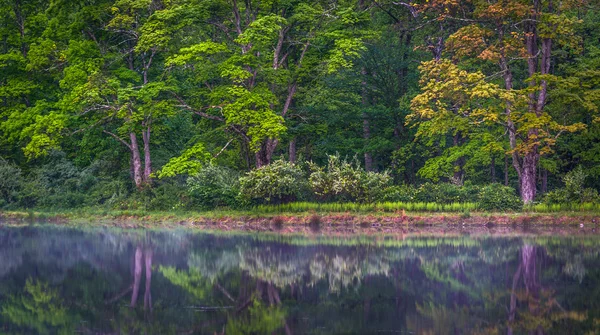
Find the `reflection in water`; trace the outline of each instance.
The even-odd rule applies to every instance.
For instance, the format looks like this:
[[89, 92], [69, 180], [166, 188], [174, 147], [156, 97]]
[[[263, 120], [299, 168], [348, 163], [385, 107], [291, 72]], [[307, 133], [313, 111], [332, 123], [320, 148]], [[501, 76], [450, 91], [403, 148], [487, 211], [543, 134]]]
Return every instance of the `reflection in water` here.
[[396, 239], [392, 238], [316, 239], [270, 235], [216, 235], [178, 231], [123, 231], [107, 229], [82, 230], [47, 227], [0, 228], [0, 333], [15, 334], [83, 333], [88, 334], [137, 333], [152, 334], [328, 334], [343, 333], [492, 334], [580, 334], [600, 332], [600, 272], [599, 237], [537, 237], [529, 235], [504, 237], [478, 236], [435, 237]]

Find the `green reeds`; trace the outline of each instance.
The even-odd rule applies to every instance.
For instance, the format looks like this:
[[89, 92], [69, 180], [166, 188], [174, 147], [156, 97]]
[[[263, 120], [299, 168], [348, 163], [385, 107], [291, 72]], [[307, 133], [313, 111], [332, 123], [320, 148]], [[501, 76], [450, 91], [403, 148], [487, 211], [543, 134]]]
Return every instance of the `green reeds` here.
[[550, 204], [540, 203], [538, 204], [533, 204], [525, 207], [525, 209], [529, 211], [543, 213], [566, 212], [570, 211], [575, 212], [596, 212], [600, 211], [600, 203], [572, 203], [554, 204]]
[[419, 212], [456, 212], [475, 211], [478, 207], [476, 203], [460, 203], [442, 204], [430, 202], [397, 202], [365, 203], [324, 203], [302, 202], [292, 202], [292, 203], [272, 205], [262, 205], [255, 207], [254, 211], [261, 214], [274, 213], [327, 212], [351, 212], [355, 213], [374, 212], [396, 212], [400, 211]]

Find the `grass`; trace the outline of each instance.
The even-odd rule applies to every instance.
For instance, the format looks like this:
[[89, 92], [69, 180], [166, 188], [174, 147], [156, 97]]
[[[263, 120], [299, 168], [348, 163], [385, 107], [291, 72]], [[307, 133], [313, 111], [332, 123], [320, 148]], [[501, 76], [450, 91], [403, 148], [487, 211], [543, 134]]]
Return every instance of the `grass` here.
[[378, 212], [398, 212], [402, 211], [417, 212], [455, 212], [476, 211], [479, 206], [475, 203], [456, 203], [446, 204], [419, 202], [386, 202], [366, 204], [354, 203], [324, 203], [302, 202], [295, 202], [291, 203], [274, 205], [261, 205], [254, 208], [253, 212], [262, 214], [279, 213], [325, 212], [331, 213], [334, 212], [350, 212], [355, 213]]
[[275, 227], [279, 226], [278, 221], [293, 217], [301, 217], [308, 218], [318, 214], [324, 218], [328, 216], [332, 220], [336, 220], [334, 216], [342, 214], [364, 219], [368, 223], [375, 217], [417, 217], [418, 221], [426, 217], [437, 218], [442, 218], [448, 215], [462, 218], [479, 217], [506, 216], [514, 218], [540, 216], [545, 215], [569, 217], [600, 216], [600, 204], [591, 203], [550, 205], [544, 204], [537, 204], [525, 207], [524, 211], [507, 213], [501, 211], [493, 212], [481, 210], [476, 203], [453, 203], [447, 204], [416, 202], [385, 202], [369, 204], [351, 203], [329, 203], [296, 202], [287, 204], [273, 205], [262, 205], [246, 210], [229, 210], [223, 209], [208, 211], [186, 211], [182, 210], [162, 211], [130, 210], [113, 210], [97, 207], [68, 210], [46, 210], [0, 211], [0, 217], [3, 221], [24, 223], [33, 222], [44, 222], [79, 225], [121, 225], [125, 227], [162, 227], [179, 226], [195, 222], [221, 222], [238, 223], [250, 219], [269, 219], [268, 222], [273, 221]]
[[526, 212], [550, 213], [563, 212], [567, 211], [580, 212], [600, 212], [600, 203], [576, 203], [554, 204], [545, 204], [541, 203], [523, 207]]

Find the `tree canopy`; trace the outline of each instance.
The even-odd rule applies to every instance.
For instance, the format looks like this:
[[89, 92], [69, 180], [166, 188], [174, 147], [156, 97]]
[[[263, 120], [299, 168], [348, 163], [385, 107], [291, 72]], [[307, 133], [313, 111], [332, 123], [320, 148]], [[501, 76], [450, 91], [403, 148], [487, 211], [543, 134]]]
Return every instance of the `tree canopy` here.
[[562, 187], [563, 175], [580, 165], [588, 174], [585, 185], [600, 188], [600, 78], [600, 6], [596, 1], [510, 0], [414, 0], [403, 2], [383, 0], [336, 1], [318, 0], [103, 0], [75, 1], [1, 0], [0, 5], [0, 159], [3, 171], [18, 171], [1, 191], [3, 204], [19, 202], [23, 206], [36, 203], [30, 191], [52, 182], [41, 177], [59, 157], [78, 171], [73, 193], [84, 193], [101, 181], [96, 193], [100, 202], [145, 190], [185, 188], [187, 176], [196, 176], [204, 166], [217, 166], [242, 173], [281, 160], [324, 167], [331, 155], [357, 159], [366, 171], [388, 173], [395, 184], [419, 185], [428, 181], [483, 184], [497, 182], [513, 187], [525, 203], [534, 202], [550, 190]]

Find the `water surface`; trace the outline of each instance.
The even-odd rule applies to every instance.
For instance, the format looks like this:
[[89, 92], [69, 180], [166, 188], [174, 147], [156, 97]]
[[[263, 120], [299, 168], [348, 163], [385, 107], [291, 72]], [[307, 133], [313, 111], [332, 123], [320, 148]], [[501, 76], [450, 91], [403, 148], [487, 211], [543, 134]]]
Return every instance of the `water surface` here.
[[0, 227], [0, 333], [13, 334], [323, 334], [530, 334], [591, 334], [600, 332], [600, 238], [594, 234], [541, 235], [521, 232], [500, 236], [486, 234], [419, 237], [412, 236], [343, 238], [316, 236], [303, 237], [272, 234], [235, 234], [190, 232], [185, 230], [153, 231], [105, 229], [80, 229], [45, 226]]

